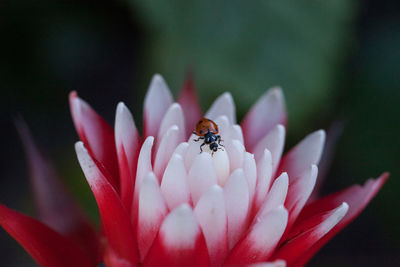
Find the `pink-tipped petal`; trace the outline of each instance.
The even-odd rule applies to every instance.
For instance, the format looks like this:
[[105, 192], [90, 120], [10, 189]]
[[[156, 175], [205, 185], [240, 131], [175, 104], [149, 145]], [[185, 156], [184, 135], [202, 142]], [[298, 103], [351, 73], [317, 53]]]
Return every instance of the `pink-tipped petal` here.
[[271, 182], [272, 178], [272, 162], [271, 153], [266, 148], [261, 159], [257, 163], [257, 177], [255, 193], [254, 199], [254, 203], [252, 209], [252, 216], [254, 216], [258, 211], [265, 198], [270, 187]]
[[294, 178], [298, 177], [298, 174], [303, 172], [311, 165], [318, 165], [323, 149], [325, 141], [325, 131], [321, 130], [312, 133], [307, 136], [294, 147], [285, 155], [281, 161], [278, 173], [287, 172], [290, 178]]
[[288, 238], [287, 243], [282, 244], [273, 257], [279, 259], [283, 259], [291, 266], [302, 266], [302, 264], [298, 264], [297, 260], [302, 257], [303, 253], [309, 249], [319, 240], [324, 236], [336, 225], [340, 222], [347, 212], [349, 207], [347, 203], [343, 203], [333, 210], [316, 215], [304, 221], [292, 229], [292, 235]]
[[170, 211], [171, 210], [184, 203], [190, 203], [190, 193], [187, 178], [188, 175], [184, 165], [184, 161], [182, 157], [178, 154], [174, 154], [168, 164], [164, 173], [163, 178], [161, 184], [161, 190], [168, 207]]
[[90, 266], [94, 266], [96, 263], [75, 244], [68, 239], [62, 236], [42, 223], [28, 216], [21, 214], [6, 207], [0, 204], [0, 224], [35, 260], [40, 266], [49, 267], [58, 266], [62, 267], [75, 266], [79, 266], [83, 267]]
[[192, 166], [190, 169], [188, 176], [188, 182], [192, 200], [194, 205], [196, 205], [203, 193], [204, 193], [210, 188], [217, 183], [217, 176], [215, 170], [213, 166], [213, 161], [211, 156], [209, 153], [203, 152], [196, 157]]
[[279, 124], [273, 128], [269, 133], [258, 142], [253, 151], [256, 160], [259, 160], [263, 154], [265, 149], [267, 149], [271, 152], [272, 160], [272, 174], [274, 175], [278, 167], [282, 154], [284, 148], [285, 138], [285, 127]]
[[252, 207], [256, 188], [257, 174], [257, 169], [255, 160], [253, 154], [246, 152], [245, 151], [243, 162], [243, 170], [248, 184], [249, 196], [249, 210]]
[[211, 266], [221, 266], [228, 252], [227, 225], [227, 216], [225, 206], [224, 191], [220, 186], [214, 185], [202, 196], [195, 207], [194, 212], [204, 235], [206, 242]]
[[155, 241], [144, 261], [143, 266], [146, 267], [156, 267], [169, 266], [184, 267], [191, 266], [198, 267], [209, 266], [209, 258], [205, 239], [197, 222], [194, 214], [189, 205], [183, 204], [174, 210], [165, 218]]
[[118, 159], [120, 176], [121, 200], [127, 210], [130, 210], [136, 174], [137, 160], [139, 151], [140, 137], [131, 113], [124, 103], [120, 102], [117, 107], [115, 123], [115, 139]]
[[245, 265], [267, 260], [272, 254], [286, 227], [288, 216], [287, 210], [282, 205], [280, 207], [273, 209], [250, 228], [248, 233], [238, 242], [231, 252], [227, 260], [226, 265], [230, 264], [238, 266], [245, 266]]
[[195, 126], [202, 116], [202, 112], [199, 103], [196, 92], [193, 75], [190, 71], [186, 76], [185, 81], [183, 85], [178, 99], [178, 103], [180, 104], [185, 115], [185, 128], [187, 131], [188, 136], [191, 132], [191, 131]]
[[144, 118], [143, 117], [144, 125], [144, 137], [151, 136], [156, 137], [162, 120], [166, 112], [170, 106], [173, 102], [173, 98], [171, 93], [167, 85], [161, 75], [155, 74], [152, 78], [149, 88], [145, 97], [144, 104], [144, 112], [143, 110]]
[[329, 232], [319, 240], [306, 252], [297, 260], [299, 266], [306, 264], [313, 255], [334, 236], [339, 233], [342, 229], [355, 219], [362, 211], [377, 193], [389, 177], [389, 173], [383, 173], [379, 178], [368, 180], [363, 186], [355, 185], [333, 194], [324, 197], [306, 205], [303, 210], [298, 220], [300, 222], [319, 213], [333, 209], [338, 206], [343, 202], [345, 202], [349, 205], [349, 209], [343, 219]]
[[293, 177], [289, 176], [289, 186], [287, 195], [285, 203], [285, 206], [289, 212], [289, 217], [286, 235], [296, 220], [299, 214], [310, 196], [315, 185], [318, 173], [318, 169], [316, 165], [312, 165], [308, 169], [304, 171], [301, 175], [297, 177]]
[[90, 254], [93, 259], [96, 259], [98, 255], [97, 236], [94, 229], [91, 225], [81, 209], [71, 196], [66, 190], [53, 167], [43, 156], [35, 144], [33, 138], [27, 125], [22, 121], [18, 121], [17, 125], [19, 133], [23, 142], [30, 171], [30, 177], [34, 196], [39, 215], [40, 220], [48, 226], [55, 230], [59, 233], [70, 238], [80, 246], [86, 250], [86, 253]]
[[245, 142], [247, 147], [249, 151], [252, 151], [255, 145], [278, 124], [286, 125], [287, 116], [283, 93], [281, 89], [276, 87], [268, 90], [253, 106], [247, 114], [243, 120], [241, 124], [243, 131]]
[[179, 129], [179, 139], [181, 143], [186, 137], [186, 133], [185, 126], [184, 117], [182, 109], [180, 105], [176, 103], [173, 103], [169, 108], [163, 118], [160, 127], [157, 137], [157, 139], [159, 142], [162, 138], [170, 128], [174, 125], [176, 125]]
[[152, 156], [152, 150], [154, 141], [154, 137], [150, 136], [146, 138], [146, 139], [142, 145], [139, 155], [138, 160], [136, 176], [133, 200], [131, 211], [131, 220], [134, 227], [136, 226], [137, 220], [138, 206], [140, 187], [142, 182], [144, 178], [148, 173], [153, 171], [151, 160]]
[[149, 173], [144, 179], [141, 186], [139, 198], [138, 227], [138, 244], [140, 256], [140, 259], [143, 260], [151, 246], [158, 232], [160, 226], [162, 222], [168, 211], [167, 207], [163, 198], [157, 179], [153, 173]]
[[245, 175], [242, 169], [238, 169], [233, 172], [225, 185], [224, 190], [226, 210], [228, 218], [228, 235], [229, 247], [230, 249], [234, 246], [244, 233], [246, 226], [246, 220], [248, 215], [249, 207], [249, 198], [248, 185], [246, 180]]
[[256, 222], [261, 218], [263, 217], [269, 212], [273, 209], [278, 207], [284, 204], [287, 194], [288, 189], [289, 181], [288, 175], [286, 173], [282, 173], [274, 182], [258, 213], [254, 219], [254, 222]]
[[74, 124], [80, 138], [84, 142], [93, 158], [100, 163], [99, 166], [107, 171], [106, 178], [118, 192], [119, 188], [119, 174], [117, 157], [115, 145], [114, 131], [108, 123], [99, 115], [93, 110], [91, 106], [79, 97], [75, 91], [74, 91], [69, 94], [69, 100], [71, 113]]
[[156, 153], [154, 164], [154, 172], [159, 179], [160, 181], [161, 179], [167, 164], [172, 154], [178, 145], [182, 140], [180, 140], [180, 133], [181, 129], [180, 129], [175, 125], [171, 126], [164, 135], [159, 143], [158, 149]]
[[79, 162], [97, 202], [101, 218], [103, 229], [109, 245], [118, 256], [119, 257], [133, 264], [138, 262], [138, 253], [135, 240], [135, 233], [130, 222], [128, 214], [123, 206], [117, 193], [101, 172], [89, 154], [89, 153], [82, 142], [77, 142], [75, 147]]
[[217, 98], [207, 112], [205, 116], [207, 118], [214, 120], [221, 116], [226, 116], [231, 124], [235, 124], [236, 122], [236, 110], [232, 95], [230, 93], [226, 92]]

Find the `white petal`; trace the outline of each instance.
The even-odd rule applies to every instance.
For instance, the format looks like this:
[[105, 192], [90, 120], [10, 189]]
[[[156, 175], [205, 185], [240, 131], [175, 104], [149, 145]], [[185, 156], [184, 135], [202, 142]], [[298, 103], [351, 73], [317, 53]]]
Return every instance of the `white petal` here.
[[179, 154], [173, 154], [173, 155], [166, 168], [161, 184], [161, 189], [169, 209], [171, 210], [184, 203], [190, 203], [190, 193], [188, 184], [187, 179], [187, 174], [183, 159]]
[[269, 150], [265, 149], [263, 157], [257, 162], [257, 178], [255, 195], [253, 208], [253, 212], [257, 212], [263, 202], [270, 187], [272, 171], [272, 163], [271, 154]]
[[318, 173], [318, 169], [316, 165], [312, 165], [308, 169], [304, 171], [301, 175], [297, 177], [293, 177], [289, 176], [289, 186], [287, 196], [285, 203], [285, 207], [290, 211], [290, 215], [288, 224], [288, 228], [291, 227], [310, 196], [315, 185], [316, 180]]
[[161, 140], [162, 138], [168, 130], [168, 129], [174, 125], [178, 126], [180, 130], [180, 136], [179, 141], [183, 141], [186, 132], [184, 124], [185, 125], [183, 112], [181, 106], [177, 103], [173, 103], [169, 108], [163, 118], [159, 129], [158, 136], [158, 140]]
[[171, 93], [169, 89], [161, 75], [155, 74], [153, 77], [144, 101], [144, 128], [145, 136], [157, 136], [158, 130], [161, 122], [167, 110], [173, 102], [173, 98]]
[[188, 182], [193, 204], [196, 205], [201, 196], [205, 192], [211, 187], [217, 183], [217, 178], [212, 160], [211, 154], [206, 153], [200, 153], [195, 159], [190, 169], [188, 177]]
[[285, 230], [288, 218], [288, 211], [282, 206], [281, 206], [272, 210], [251, 227], [248, 233], [234, 248], [231, 252], [226, 264], [235, 263], [240, 266], [265, 260], [270, 257], [283, 234]]
[[115, 122], [115, 140], [120, 174], [120, 179], [121, 199], [123, 203], [128, 210], [131, 205], [134, 186], [134, 178], [136, 174], [137, 159], [139, 144], [140, 146], [139, 134], [132, 116], [130, 112], [124, 103], [120, 102], [117, 107]]
[[338, 224], [338, 223], [346, 214], [349, 208], [349, 206], [347, 203], [343, 202], [340, 206], [335, 209], [333, 213], [314, 229], [315, 233], [315, 235], [320, 237], [324, 235], [330, 231], [334, 226]]
[[256, 186], [257, 176], [257, 169], [255, 160], [253, 154], [246, 152], [244, 155], [243, 166], [243, 170], [248, 184], [249, 196], [249, 209], [251, 208], [253, 204]]
[[184, 158], [185, 162], [185, 166], [187, 170], [190, 170], [191, 167], [195, 158], [200, 154], [201, 150], [200, 151], [201, 140], [197, 142], [193, 141], [198, 139], [197, 135], [191, 134], [188, 141], [188, 147], [186, 151], [186, 155]]
[[229, 119], [226, 115], [222, 115], [213, 120], [217, 124], [219, 131], [219, 135], [220, 135], [222, 140], [225, 142], [231, 139], [231, 128], [232, 124], [229, 120]]
[[273, 249], [277, 244], [285, 230], [288, 218], [288, 213], [286, 209], [282, 205], [272, 210], [263, 217], [252, 228], [248, 237], [251, 240], [253, 240], [253, 250], [257, 250], [263, 253], [271, 253]]
[[185, 158], [186, 157], [186, 153], [189, 145], [187, 142], [183, 142], [179, 144], [176, 148], [173, 154], [177, 154], [182, 156], [182, 158]]
[[[218, 179], [218, 184], [223, 185], [229, 176], [230, 169], [229, 158], [226, 149], [229, 145], [225, 146], [225, 140], [223, 140], [224, 147], [213, 154], [208, 145], [204, 145], [202, 148], [203, 151], [202, 154], [212, 154], [212, 159], [213, 163]], [[186, 153], [185, 160], [185, 166], [188, 171], [191, 167], [195, 158], [201, 153], [200, 146], [203, 144], [203, 140], [195, 141], [198, 137], [192, 134], [189, 139], [188, 143], [189, 145]], [[226, 133], [225, 135], [221, 135], [222, 138], [225, 138], [222, 136], [229, 136], [229, 123], [225, 115], [218, 118], [219, 125], [218, 123], [219, 130], [221, 134]]]
[[175, 125], [171, 126], [162, 138], [158, 149], [156, 155], [154, 163], [154, 171], [156, 175], [159, 179], [161, 179], [166, 166], [172, 154], [178, 145], [180, 141], [179, 138], [179, 133], [180, 129]]
[[226, 150], [219, 150], [213, 154], [211, 158], [212, 158], [212, 160], [215, 171], [217, 177], [217, 181], [220, 186], [224, 185], [229, 176], [230, 171], [230, 167], [229, 158], [227, 153]]
[[183, 204], [171, 212], [169, 214], [165, 219], [160, 229], [160, 234], [163, 238], [164, 243], [172, 250], [176, 250], [193, 249], [198, 236], [201, 230], [197, 222], [194, 214], [189, 205]]
[[220, 266], [225, 258], [228, 251], [227, 234], [227, 218], [225, 206], [224, 194], [222, 188], [217, 185], [214, 185], [202, 196], [195, 207], [194, 212], [203, 232], [206, 242], [212, 266]]
[[275, 127], [255, 146], [254, 153], [256, 160], [259, 160], [263, 154], [265, 149], [267, 149], [271, 152], [272, 160], [272, 172], [274, 175], [279, 164], [282, 153], [284, 148], [285, 138], [285, 129], [283, 125], [279, 124]]
[[239, 140], [243, 145], [244, 143], [243, 134], [242, 129], [240, 125], [234, 124], [236, 125], [232, 125], [231, 132], [232, 139], [234, 139]]
[[263, 217], [269, 212], [273, 209], [278, 207], [284, 204], [288, 190], [289, 180], [287, 173], [282, 173], [274, 182], [258, 213], [255, 218], [255, 222], [256, 221]]
[[217, 98], [207, 112], [205, 116], [205, 117], [215, 121], [219, 116], [226, 115], [229, 120], [231, 124], [232, 124], [236, 123], [236, 111], [234, 102], [231, 94], [227, 92]]
[[252, 151], [254, 147], [259, 141], [264, 136], [278, 124], [284, 124], [286, 121], [286, 110], [285, 106], [284, 97], [282, 91], [279, 87], [275, 87], [268, 90], [256, 103], [251, 109], [245, 117], [242, 122], [242, 128], [244, 132], [246, 146]]
[[136, 151], [136, 143], [139, 136], [134, 120], [131, 113], [124, 103], [120, 102], [117, 107], [115, 123], [115, 131], [116, 147], [118, 152], [122, 144], [126, 148], [125, 151], [128, 160], [129, 166], [133, 166], [133, 160], [135, 160], [134, 155], [131, 153]]
[[244, 232], [246, 228], [246, 219], [248, 214], [249, 208], [249, 194], [247, 182], [242, 169], [238, 169], [232, 173], [227, 182], [224, 188], [226, 211], [227, 209], [228, 223], [228, 232], [229, 248], [231, 249], [236, 243], [240, 238]]
[[[151, 157], [152, 149], [154, 141], [154, 137], [150, 136], [148, 137], [147, 137], [142, 146], [139, 154], [137, 168], [136, 178], [135, 183], [134, 196], [132, 209], [137, 211], [138, 205], [139, 196], [140, 188], [142, 182], [144, 178], [148, 173], [153, 171], [152, 165], [151, 162]], [[135, 216], [134, 213], [133, 216]]]
[[241, 168], [243, 167], [243, 161], [245, 149], [242, 143], [238, 140], [232, 140], [229, 145], [225, 148], [228, 154], [229, 158], [230, 169], [231, 173], [234, 169]]
[[300, 176], [298, 175], [311, 166], [313, 164], [317, 165], [320, 159], [325, 141], [325, 131], [319, 130], [307, 136], [284, 156], [280, 170], [281, 172], [286, 171], [291, 179]]
[[153, 173], [149, 173], [143, 180], [140, 191], [139, 198], [138, 228], [138, 242], [140, 257], [142, 261], [145, 256], [150, 248], [158, 232], [160, 226], [162, 222], [168, 211], [167, 207], [161, 193], [158, 183], [157, 179]]

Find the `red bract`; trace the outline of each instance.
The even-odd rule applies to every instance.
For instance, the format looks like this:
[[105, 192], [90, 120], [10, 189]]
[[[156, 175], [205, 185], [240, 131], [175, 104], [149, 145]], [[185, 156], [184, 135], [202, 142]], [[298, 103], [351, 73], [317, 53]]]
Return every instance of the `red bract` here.
[[103, 262], [107, 267], [118, 266], [302, 266], [328, 241], [359, 214], [376, 194], [387, 179], [388, 173], [369, 181], [363, 186], [352, 186], [340, 192], [318, 199], [310, 200], [318, 174], [318, 166], [325, 140], [325, 131], [319, 130], [309, 135], [282, 157], [285, 138], [286, 112], [282, 91], [276, 87], [266, 92], [248, 113], [241, 124], [236, 124], [235, 107], [231, 94], [225, 93], [219, 97], [204, 116], [217, 124], [223, 145], [215, 154], [203, 145], [204, 152], [200, 153], [201, 142], [196, 142], [192, 130], [197, 121], [202, 117], [191, 77], [185, 84], [178, 103], [174, 103], [172, 95], [161, 76], [155, 74], [145, 99], [144, 110], [144, 135], [140, 137], [131, 113], [123, 103], [118, 103], [114, 130], [84, 101], [74, 91], [70, 95], [70, 105], [74, 123], [81, 140], [75, 146], [79, 162], [97, 202], [101, 218], [101, 230], [98, 238], [82, 213], [54, 176], [54, 172], [37, 150], [25, 126], [20, 123], [20, 131], [26, 147], [31, 169], [32, 181], [41, 222], [0, 206], [0, 223], [32, 256], [42, 266], [93, 266]]

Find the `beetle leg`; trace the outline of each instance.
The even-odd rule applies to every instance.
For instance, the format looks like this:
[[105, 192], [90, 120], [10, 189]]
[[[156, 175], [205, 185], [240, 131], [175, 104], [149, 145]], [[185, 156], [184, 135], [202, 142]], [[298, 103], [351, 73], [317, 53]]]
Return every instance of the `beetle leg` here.
[[204, 137], [198, 137], [198, 139], [192, 139], [196, 142], [197, 142], [202, 139], [204, 139]]
[[221, 144], [221, 140], [223, 143], [223, 140], [222, 140], [220, 135], [218, 135], [217, 138], [218, 145], [223, 146], [225, 145]]
[[203, 151], [202, 147], [206, 144], [204, 142], [200, 147], [200, 153], [204, 152]]

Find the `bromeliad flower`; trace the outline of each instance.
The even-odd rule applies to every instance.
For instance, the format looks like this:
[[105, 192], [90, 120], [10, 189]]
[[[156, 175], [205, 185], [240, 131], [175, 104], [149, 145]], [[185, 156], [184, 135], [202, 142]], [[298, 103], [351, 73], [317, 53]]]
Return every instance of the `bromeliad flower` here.
[[145, 99], [143, 134], [141, 138], [131, 114], [123, 103], [118, 104], [114, 130], [84, 101], [74, 91], [70, 95], [70, 104], [73, 120], [81, 140], [75, 146], [79, 162], [96, 199], [101, 216], [101, 230], [98, 238], [77, 207], [51, 175], [51, 169], [39, 154], [26, 130], [22, 130], [31, 164], [34, 185], [42, 223], [0, 205], [0, 223], [32, 256], [41, 266], [94, 266], [102, 262], [108, 266], [302, 266], [328, 241], [359, 214], [387, 180], [388, 174], [384, 174], [377, 179], [371, 179], [363, 186], [353, 186], [334, 194], [310, 201], [317, 177], [319, 160], [324, 146], [325, 134], [322, 130], [310, 134], [282, 157], [285, 137], [286, 113], [282, 91], [278, 87], [268, 90], [251, 109], [240, 124], [236, 123], [234, 103], [231, 94], [225, 93], [216, 100], [203, 118], [190, 79], [184, 86], [178, 102], [174, 103], [170, 91], [161, 76], [155, 74]]

